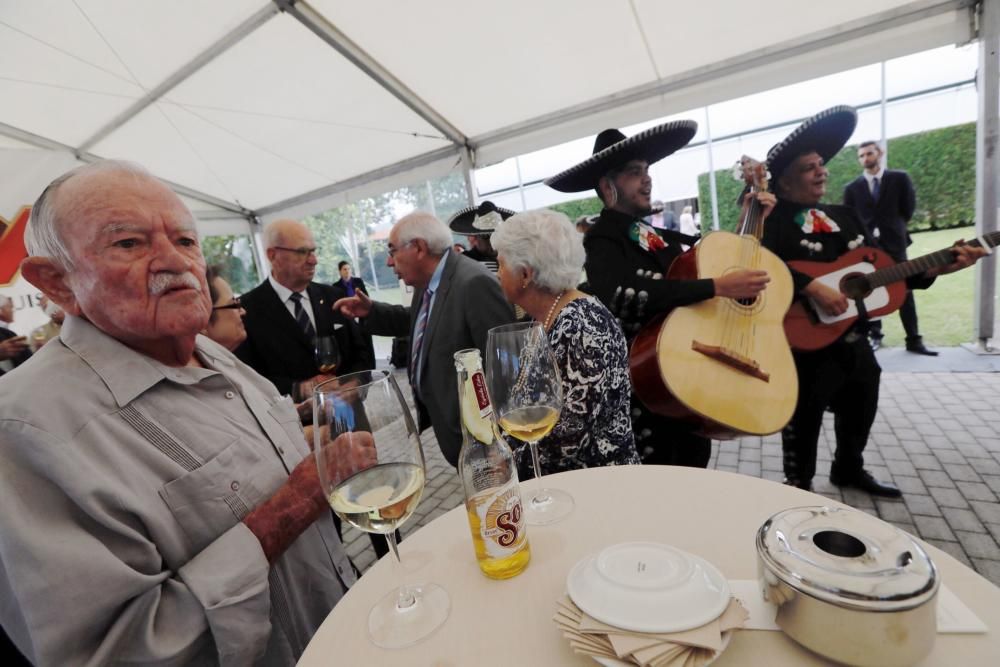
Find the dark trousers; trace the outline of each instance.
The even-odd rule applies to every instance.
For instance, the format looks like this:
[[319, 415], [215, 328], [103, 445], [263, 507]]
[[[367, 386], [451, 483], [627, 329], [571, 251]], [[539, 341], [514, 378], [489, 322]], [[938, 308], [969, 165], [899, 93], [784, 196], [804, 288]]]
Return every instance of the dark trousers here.
[[[794, 354], [799, 380], [798, 402], [791, 420], [782, 433], [782, 440], [785, 475], [788, 479], [804, 483], [810, 482], [815, 474], [818, 439], [825, 410], [829, 408], [834, 414], [836, 448], [831, 473], [849, 478], [863, 469], [863, 453], [877, 409], [881, 370], [865, 337], [852, 331], [843, 339], [819, 351]], [[855, 339], [846, 343], [846, 337]]]
[[[898, 312], [900, 316], [907, 340], [909, 342], [919, 339], [919, 333], [917, 316], [914, 296], [912, 290], [907, 290], [906, 297]], [[874, 320], [869, 325], [869, 333], [871, 338], [882, 338], [882, 325], [881, 320]]]
[[633, 416], [632, 422], [637, 448], [643, 464], [673, 465], [706, 468], [711, 457], [711, 442], [708, 438], [692, 433], [689, 427], [682, 422], [649, 412], [633, 394], [631, 407]]

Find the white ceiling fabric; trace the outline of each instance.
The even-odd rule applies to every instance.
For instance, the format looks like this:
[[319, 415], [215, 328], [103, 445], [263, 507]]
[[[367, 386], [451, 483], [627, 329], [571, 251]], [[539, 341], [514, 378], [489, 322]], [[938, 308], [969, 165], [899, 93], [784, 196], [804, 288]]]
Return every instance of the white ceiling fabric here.
[[453, 170], [467, 146], [478, 166], [595, 133], [608, 125], [621, 127], [857, 66], [970, 39], [969, 0], [841, 0], [821, 6], [796, 0], [777, 0], [755, 6], [733, 0], [692, 3], [639, 0], [509, 0], [505, 3], [316, 0], [308, 4], [286, 0], [38, 0], [15, 2], [0, 3], [0, 133], [14, 141], [76, 154], [83, 160], [112, 157], [136, 160], [212, 210], [221, 207], [243, 215], [301, 215]]

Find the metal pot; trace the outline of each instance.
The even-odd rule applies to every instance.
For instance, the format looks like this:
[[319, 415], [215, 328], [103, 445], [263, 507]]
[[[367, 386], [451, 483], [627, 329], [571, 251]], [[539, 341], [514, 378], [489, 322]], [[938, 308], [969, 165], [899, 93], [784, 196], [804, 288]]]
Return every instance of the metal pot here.
[[762, 525], [757, 534], [758, 574], [764, 598], [778, 606], [776, 621], [783, 631], [800, 644], [826, 657], [850, 665], [877, 667], [905, 666], [917, 662], [929, 653], [936, 638], [936, 599], [940, 581], [936, 567], [921, 546], [907, 534], [870, 515], [850, 508], [800, 507], [777, 512]]

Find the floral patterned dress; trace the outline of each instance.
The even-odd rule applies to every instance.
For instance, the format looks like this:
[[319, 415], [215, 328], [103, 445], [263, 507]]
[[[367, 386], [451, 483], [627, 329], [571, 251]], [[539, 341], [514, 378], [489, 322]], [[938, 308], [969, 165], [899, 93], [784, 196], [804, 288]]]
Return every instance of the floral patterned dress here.
[[[537, 444], [543, 474], [606, 465], [639, 464], [640, 460], [636, 450], [629, 411], [631, 390], [626, 342], [620, 327], [612, 315], [597, 299], [588, 296], [570, 301], [560, 312], [547, 335], [561, 374], [564, 406], [559, 420], [551, 433]], [[528, 445], [514, 441], [520, 480], [534, 478], [530, 449]]]

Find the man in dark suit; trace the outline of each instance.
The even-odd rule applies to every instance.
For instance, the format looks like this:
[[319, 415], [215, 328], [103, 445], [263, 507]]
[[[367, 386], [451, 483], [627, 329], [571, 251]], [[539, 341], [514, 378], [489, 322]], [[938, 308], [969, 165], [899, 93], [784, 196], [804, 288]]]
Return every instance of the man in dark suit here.
[[[906, 172], [886, 169], [882, 166], [883, 151], [875, 141], [865, 141], [858, 147], [858, 159], [864, 170], [860, 176], [845, 187], [843, 200], [845, 205], [852, 208], [881, 248], [897, 262], [905, 261], [907, 257], [906, 248], [912, 243], [907, 230], [907, 225], [915, 210], [915, 191], [911, 180]], [[900, 315], [906, 336], [906, 350], [914, 353], [933, 356], [939, 353], [926, 348], [919, 333], [915, 303], [912, 291], [908, 290], [905, 300], [900, 309]], [[870, 323], [869, 334], [873, 350], [881, 346], [882, 333], [881, 322], [877, 320]]]
[[20, 365], [30, 357], [31, 353], [26, 337], [17, 334], [6, 326], [13, 322], [14, 316], [13, 300], [8, 296], [0, 296], [0, 375]]
[[496, 276], [482, 264], [452, 250], [453, 241], [448, 227], [429, 213], [415, 212], [400, 219], [389, 234], [387, 263], [406, 284], [414, 288], [412, 307], [406, 307], [371, 301], [362, 291], [335, 304], [345, 316], [362, 318], [366, 330], [377, 335], [410, 336], [411, 349], [408, 369], [421, 431], [432, 425], [443, 455], [453, 465], [457, 465], [459, 451], [462, 443], [454, 353], [471, 347], [485, 351], [488, 329], [515, 321], [513, 311], [503, 295]]
[[[360, 291], [367, 295], [369, 294], [366, 286], [362, 278], [356, 276], [352, 276], [352, 267], [350, 263], [346, 261], [340, 261], [338, 265], [338, 272], [341, 279], [332, 285], [338, 292], [335, 299], [346, 297], [354, 296], [357, 291]], [[375, 353], [372, 335], [361, 331], [361, 336], [366, 348], [371, 364], [370, 368], [375, 368]]]
[[320, 373], [315, 358], [315, 337], [334, 335], [340, 351], [339, 375], [372, 368], [372, 364], [357, 324], [331, 309], [340, 293], [330, 286], [312, 282], [317, 262], [314, 236], [304, 224], [293, 220], [279, 220], [268, 225], [264, 232], [264, 242], [272, 273], [263, 283], [241, 297], [242, 306], [246, 310], [245, 323], [248, 337], [235, 352], [239, 358], [272, 382], [284, 394], [293, 394], [293, 388], [298, 388], [297, 400], [308, 395], [315, 384], [331, 377]]

